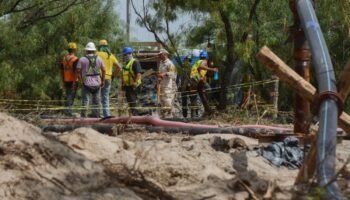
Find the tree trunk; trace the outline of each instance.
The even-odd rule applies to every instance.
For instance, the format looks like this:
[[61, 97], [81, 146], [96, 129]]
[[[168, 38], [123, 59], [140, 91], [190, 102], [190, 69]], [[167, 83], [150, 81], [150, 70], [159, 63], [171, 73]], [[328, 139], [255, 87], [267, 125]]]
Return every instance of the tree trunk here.
[[235, 65], [236, 57], [235, 59], [234, 48], [234, 39], [231, 22], [227, 13], [221, 9], [219, 10], [221, 19], [224, 24], [226, 36], [227, 44], [227, 67], [226, 65], [222, 78], [221, 83], [220, 100], [219, 109], [222, 110], [226, 108], [227, 104], [227, 87], [228, 85], [231, 81], [231, 75]]

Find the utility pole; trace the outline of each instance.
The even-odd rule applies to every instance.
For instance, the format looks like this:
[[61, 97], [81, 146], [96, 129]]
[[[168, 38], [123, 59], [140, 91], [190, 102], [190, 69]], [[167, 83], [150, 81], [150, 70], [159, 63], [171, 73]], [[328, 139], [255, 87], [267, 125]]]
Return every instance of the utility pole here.
[[130, 40], [130, 23], [131, 19], [130, 10], [130, 1], [132, 0], [127, 0], [127, 11], [126, 16], [127, 14], [126, 18], [127, 22], [127, 41], [129, 44]]

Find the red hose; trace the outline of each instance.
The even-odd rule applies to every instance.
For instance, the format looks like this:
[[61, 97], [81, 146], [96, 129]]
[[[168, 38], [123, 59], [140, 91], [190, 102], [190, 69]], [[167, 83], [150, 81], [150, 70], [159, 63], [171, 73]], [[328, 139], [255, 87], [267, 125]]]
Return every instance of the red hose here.
[[[43, 120], [49, 124], [73, 124], [88, 125], [101, 123], [110, 124], [130, 124], [132, 123], [137, 124], [150, 125], [164, 127], [190, 128], [201, 128], [205, 129], [216, 128], [221, 128], [217, 125], [211, 125], [197, 124], [181, 122], [169, 121], [160, 119], [156, 117], [148, 116], [135, 116], [131, 117], [117, 117], [104, 119], [96, 118], [91, 118], [69, 119], [49, 119]], [[247, 128], [262, 129], [271, 130], [288, 131], [292, 130], [289, 128], [278, 127], [262, 125], [240, 125], [233, 128]]]
[[43, 121], [50, 123], [48, 124], [86, 124], [107, 123], [124, 124], [133, 123], [138, 124], [142, 124], [158, 126], [167, 127], [191, 128], [220, 128], [216, 125], [207, 125], [188, 123], [162, 120], [158, 118], [150, 116], [135, 116], [131, 117], [119, 117], [103, 119], [102, 120], [98, 118], [92, 118], [70, 119], [47, 119]]

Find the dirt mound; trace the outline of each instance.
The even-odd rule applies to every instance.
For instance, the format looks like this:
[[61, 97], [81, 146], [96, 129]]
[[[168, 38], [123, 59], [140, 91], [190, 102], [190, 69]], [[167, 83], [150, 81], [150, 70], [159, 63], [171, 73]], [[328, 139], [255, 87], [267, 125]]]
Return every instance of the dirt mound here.
[[241, 184], [242, 181], [247, 184], [259, 195], [263, 195], [266, 191], [268, 187], [268, 180], [272, 179], [276, 180], [283, 185], [292, 185], [297, 172], [289, 170], [285, 168], [278, 168], [271, 165], [253, 151], [249, 151], [236, 149], [231, 149], [227, 152], [217, 151], [211, 145], [212, 138], [217, 137], [232, 139], [238, 137], [248, 145], [256, 145], [258, 141], [240, 136], [228, 135], [204, 135], [192, 137], [176, 135], [170, 136], [165, 134], [147, 133], [130, 133], [117, 137], [111, 137], [97, 133], [90, 129], [81, 128], [69, 133], [64, 134], [59, 137], [61, 141], [72, 147], [75, 151], [80, 153], [90, 159], [102, 163], [108, 158], [107, 165], [119, 166], [119, 174], [121, 175], [120, 170], [124, 168], [126, 174], [138, 173], [151, 183], [159, 186], [163, 191], [167, 191], [170, 195], [176, 199], [199, 199], [203, 198], [218, 199], [227, 199], [234, 198], [238, 199], [248, 196]]
[[131, 190], [120, 186], [118, 181], [105, 172], [103, 165], [91, 161], [84, 156], [74, 151], [69, 147], [54, 139], [47, 138], [41, 134], [41, 130], [31, 125], [0, 113], [0, 195], [0, 199], [41, 199], [45, 200], [49, 199], [53, 200], [70, 199], [98, 199], [102, 200], [115, 199], [116, 195], [120, 199], [141, 199]]
[[[272, 165], [266, 160], [258, 156], [252, 147], [258, 144], [256, 140], [246, 137], [227, 134], [210, 134], [191, 136], [150, 133], [142, 131], [129, 132], [115, 137], [103, 135], [91, 129], [83, 128], [61, 134], [54, 133], [44, 134], [36, 127], [0, 113], [0, 199], [62, 199], [66, 200], [93, 199], [107, 200], [112, 199], [213, 199], [221, 200], [226, 199], [252, 199], [254, 195], [262, 199], [274, 181], [280, 189], [274, 192], [275, 199], [290, 199], [294, 196], [292, 187], [298, 171]], [[350, 142], [344, 141], [339, 147], [337, 169], [341, 167], [349, 154]], [[346, 190], [349, 179], [345, 177], [343, 186]], [[350, 171], [348, 166], [345, 171]]]

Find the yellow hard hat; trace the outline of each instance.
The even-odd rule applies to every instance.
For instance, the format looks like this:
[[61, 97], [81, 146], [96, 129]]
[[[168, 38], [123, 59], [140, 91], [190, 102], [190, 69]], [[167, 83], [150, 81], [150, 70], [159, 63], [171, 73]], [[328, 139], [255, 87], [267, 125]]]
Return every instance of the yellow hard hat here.
[[108, 45], [107, 40], [100, 40], [99, 43], [100, 46], [107, 46]]
[[70, 49], [77, 49], [77, 44], [75, 42], [71, 42], [69, 43], [67, 48]]

